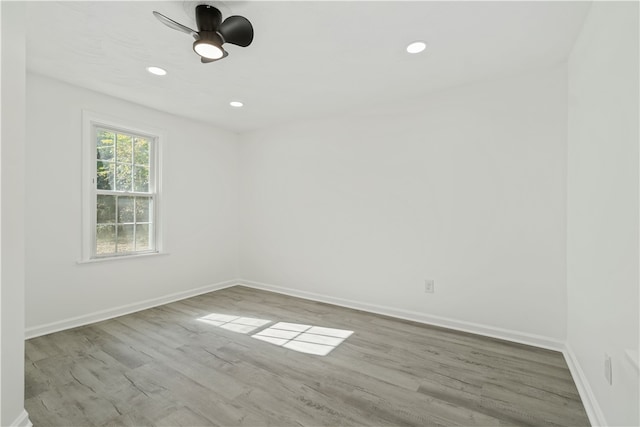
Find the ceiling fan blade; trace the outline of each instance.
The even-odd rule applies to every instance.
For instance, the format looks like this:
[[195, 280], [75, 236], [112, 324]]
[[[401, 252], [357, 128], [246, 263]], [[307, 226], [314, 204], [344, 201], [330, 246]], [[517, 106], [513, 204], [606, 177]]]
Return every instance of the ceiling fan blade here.
[[216, 31], [220, 25], [222, 20], [222, 16], [220, 11], [216, 8], [209, 5], [204, 4], [196, 6], [196, 17], [197, 27], [199, 32], [206, 31]]
[[227, 52], [223, 50], [223, 55], [221, 58], [215, 59], [211, 59], [203, 57], [201, 57], [201, 62], [204, 63], [208, 63], [218, 61], [227, 57], [228, 56], [229, 56], [228, 52]]
[[199, 39], [198, 33], [191, 29], [183, 25], [178, 23], [163, 15], [156, 11], [153, 11], [154, 16], [161, 22], [167, 26], [173, 29], [192, 35], [195, 39]]
[[223, 36], [224, 42], [244, 47], [246, 47], [250, 45], [253, 39], [254, 33], [252, 25], [249, 20], [241, 16], [230, 16], [221, 23], [218, 33]]

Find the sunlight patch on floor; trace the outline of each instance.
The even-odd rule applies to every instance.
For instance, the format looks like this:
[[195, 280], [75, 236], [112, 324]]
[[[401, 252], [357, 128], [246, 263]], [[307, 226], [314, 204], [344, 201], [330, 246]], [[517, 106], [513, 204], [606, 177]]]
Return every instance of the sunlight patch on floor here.
[[[302, 353], [324, 356], [328, 354], [353, 333], [353, 331], [302, 324], [279, 322], [252, 335], [253, 338]], [[237, 333], [248, 334], [272, 322], [271, 320], [214, 313], [196, 319], [199, 321]]]
[[267, 324], [271, 323], [271, 320], [253, 318], [213, 313], [210, 314], [200, 318], [198, 320], [221, 328], [235, 332], [246, 334], [251, 332]]
[[329, 328], [300, 324], [280, 322], [253, 335], [251, 337], [276, 345], [300, 352], [310, 354], [324, 356], [328, 354], [353, 333], [354, 331]]

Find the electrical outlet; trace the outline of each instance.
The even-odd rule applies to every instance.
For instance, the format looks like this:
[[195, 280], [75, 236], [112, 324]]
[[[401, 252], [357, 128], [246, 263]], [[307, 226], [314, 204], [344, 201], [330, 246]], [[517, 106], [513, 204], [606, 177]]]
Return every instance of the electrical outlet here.
[[610, 385], [612, 385], [612, 363], [611, 358], [609, 355], [605, 353], [604, 358], [604, 372], [605, 378]]
[[435, 281], [432, 279], [425, 279], [425, 293], [434, 293], [435, 291]]

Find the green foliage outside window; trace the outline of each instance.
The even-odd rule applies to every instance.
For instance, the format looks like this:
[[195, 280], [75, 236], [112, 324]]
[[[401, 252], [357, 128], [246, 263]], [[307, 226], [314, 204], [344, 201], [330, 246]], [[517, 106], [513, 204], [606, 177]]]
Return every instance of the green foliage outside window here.
[[98, 194], [96, 208], [96, 254], [101, 255], [136, 252], [150, 249], [152, 227], [151, 214], [153, 203], [152, 195], [137, 194], [127, 195], [127, 193], [150, 193], [150, 157], [151, 143], [149, 139], [144, 137], [102, 129], [98, 129], [96, 137], [96, 189], [123, 194]]

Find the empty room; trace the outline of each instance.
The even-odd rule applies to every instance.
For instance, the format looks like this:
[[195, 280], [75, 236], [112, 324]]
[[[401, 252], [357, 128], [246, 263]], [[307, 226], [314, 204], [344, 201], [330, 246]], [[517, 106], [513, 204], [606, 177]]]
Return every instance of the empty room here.
[[638, 343], [640, 294], [639, 2], [533, 1], [4, 1], [0, 1], [1, 37], [0, 246], [0, 426], [640, 426]]

